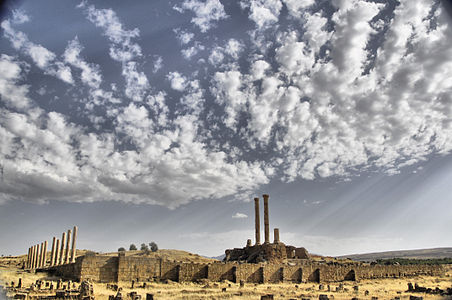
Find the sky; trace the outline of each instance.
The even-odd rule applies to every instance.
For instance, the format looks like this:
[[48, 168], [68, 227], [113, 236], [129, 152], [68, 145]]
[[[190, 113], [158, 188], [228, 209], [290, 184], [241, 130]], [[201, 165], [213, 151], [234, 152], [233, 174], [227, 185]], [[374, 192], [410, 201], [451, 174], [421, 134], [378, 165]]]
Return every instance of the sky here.
[[102, 252], [115, 251], [120, 247], [156, 241], [160, 248], [185, 250], [208, 256], [220, 256], [226, 248], [244, 247], [248, 238], [254, 239], [254, 209], [252, 199], [269, 193], [270, 228], [279, 227], [281, 241], [318, 254], [332, 255], [452, 246], [452, 190], [452, 20], [447, 10], [447, 1], [413, 0], [260, 0], [96, 1], [26, 0], [4, 3], [0, 18], [0, 255], [23, 254], [33, 245], [60, 236], [63, 231], [78, 225], [78, 248]]

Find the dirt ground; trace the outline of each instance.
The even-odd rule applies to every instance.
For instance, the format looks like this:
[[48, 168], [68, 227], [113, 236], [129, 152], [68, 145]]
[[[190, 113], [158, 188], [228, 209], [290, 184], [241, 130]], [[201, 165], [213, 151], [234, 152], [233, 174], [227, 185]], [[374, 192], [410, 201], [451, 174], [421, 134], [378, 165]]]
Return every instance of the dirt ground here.
[[[435, 289], [436, 287], [443, 289], [452, 288], [452, 266], [449, 266], [446, 276], [438, 277], [423, 276], [414, 278], [394, 279], [366, 280], [355, 282], [342, 282], [343, 288], [338, 290], [340, 283], [330, 283], [328, 292], [328, 283], [321, 284], [307, 283], [253, 284], [248, 282], [242, 287], [238, 284], [230, 282], [206, 282], [201, 284], [189, 283], [146, 283], [146, 288], [142, 288], [143, 283], [135, 283], [135, 288], [131, 289], [131, 283], [127, 282], [118, 284], [123, 289], [121, 295], [125, 296], [133, 290], [143, 297], [141, 298], [146, 300], [146, 293], [154, 294], [154, 299], [260, 299], [262, 295], [273, 294], [275, 299], [300, 299], [305, 298], [318, 299], [321, 294], [328, 295], [329, 299], [371, 299], [376, 296], [380, 299], [393, 299], [397, 296], [401, 299], [409, 299], [410, 295], [419, 296], [429, 299], [449, 299], [444, 297], [422, 293], [407, 292], [409, 282], [418, 284], [423, 287]], [[13, 280], [16, 285], [20, 277], [24, 287], [28, 287], [37, 280], [52, 281], [55, 287], [58, 278], [49, 276], [45, 273], [32, 273], [13, 266], [0, 266], [0, 285], [9, 286]], [[97, 284], [93, 285], [96, 300], [107, 300], [109, 295], [114, 295], [117, 293], [111, 289], [107, 288], [107, 284]], [[47, 294], [45, 288], [40, 294]]]

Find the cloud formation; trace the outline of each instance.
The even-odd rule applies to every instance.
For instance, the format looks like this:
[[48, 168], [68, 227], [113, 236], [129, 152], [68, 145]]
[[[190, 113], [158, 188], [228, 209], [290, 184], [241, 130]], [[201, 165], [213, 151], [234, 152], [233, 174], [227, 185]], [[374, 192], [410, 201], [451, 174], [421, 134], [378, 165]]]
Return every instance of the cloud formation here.
[[[190, 21], [199, 27], [200, 31], [204, 33], [214, 26], [214, 21], [219, 21], [227, 18], [227, 14], [225, 13], [224, 8], [222, 4], [219, 0], [207, 0], [203, 1], [197, 0], [184, 0], [181, 6], [175, 6], [174, 9], [182, 13], [186, 10], [192, 11], [196, 15]], [[187, 36], [183, 37], [187, 39]]]
[[[443, 8], [428, 1], [401, 1], [391, 13], [386, 5], [361, 0], [333, 1], [334, 9], [327, 10], [315, 1], [244, 0], [237, 4], [237, 11], [246, 14], [252, 30], [246, 33], [231, 33], [209, 40], [208, 31], [214, 27], [233, 24], [239, 16], [227, 15], [219, 0], [186, 0], [171, 12], [188, 15], [201, 32], [191, 33], [178, 27], [167, 30], [175, 38], [180, 64], [174, 64], [162, 53], [144, 53], [140, 29], [131, 27], [111, 9], [101, 9], [84, 2], [75, 11], [101, 31], [100, 40], [108, 44], [107, 58], [121, 66], [112, 83], [102, 73], [104, 66], [89, 54], [90, 49], [77, 36], [63, 42], [60, 55], [33, 41], [32, 37], [17, 29], [22, 24], [33, 22], [33, 18], [20, 11], [1, 23], [4, 38], [15, 52], [15, 56], [2, 54], [0, 58], [0, 164], [3, 171], [0, 183], [0, 202], [19, 199], [29, 201], [98, 201], [111, 200], [164, 205], [172, 208], [197, 200], [248, 195], [273, 179], [286, 181], [305, 180], [335, 176], [343, 178], [369, 169], [395, 174], [405, 166], [427, 159], [433, 154], [449, 154], [452, 148], [452, 28]], [[85, 114], [90, 123], [79, 121], [71, 111], [43, 107], [34, 100], [34, 92], [43, 89], [31, 80], [30, 68], [36, 68], [61, 84], [74, 87], [85, 93], [86, 102], [65, 95], [66, 101]], [[151, 67], [146, 68], [146, 60], [152, 57]]]
[[245, 214], [237, 212], [237, 214], [236, 212], [233, 216], [232, 214], [232, 218], [237, 219], [242, 219], [247, 218], [249, 217]]

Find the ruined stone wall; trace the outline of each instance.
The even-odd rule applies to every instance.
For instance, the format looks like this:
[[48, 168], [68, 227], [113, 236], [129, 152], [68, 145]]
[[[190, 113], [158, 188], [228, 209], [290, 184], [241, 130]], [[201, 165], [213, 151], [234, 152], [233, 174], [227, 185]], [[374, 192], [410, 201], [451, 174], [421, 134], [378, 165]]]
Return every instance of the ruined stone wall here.
[[263, 282], [266, 283], [276, 283], [281, 282], [283, 281], [284, 269], [283, 265], [279, 264], [271, 264], [269, 265], [265, 265], [263, 268]]
[[211, 281], [217, 281], [228, 280], [232, 282], [237, 282], [237, 268], [238, 264], [234, 263], [213, 263], [208, 265], [208, 276], [207, 278]]
[[134, 257], [89, 256], [77, 258], [76, 263], [54, 267], [48, 270], [53, 273], [68, 279], [77, 280], [91, 279], [97, 282], [118, 282], [131, 281], [170, 280], [178, 282], [188, 282], [206, 279], [213, 281], [228, 280], [234, 282], [266, 283], [289, 282], [337, 282], [347, 280], [353, 280], [383, 278], [395, 278], [422, 275], [438, 276], [444, 274], [443, 266], [414, 265], [404, 266], [357, 265], [327, 264], [301, 262], [300, 264], [289, 265], [283, 264], [256, 264], [229, 262], [222, 262], [206, 264], [200, 263], [188, 263], [164, 260], [156, 258]]
[[283, 269], [283, 277], [284, 281], [289, 282], [299, 283], [302, 282], [303, 276], [302, 278], [303, 272], [302, 268], [298, 265], [293, 266], [287, 265], [285, 265]]
[[116, 282], [118, 279], [118, 257], [104, 256], [86, 256], [81, 258], [81, 269], [80, 280], [90, 279], [96, 282]]
[[246, 282], [263, 283], [264, 281], [264, 269], [263, 265], [259, 264], [238, 264], [237, 267], [236, 276], [236, 280], [238, 283], [241, 279], [242, 280]]
[[357, 273], [360, 279], [386, 278], [407, 277], [421, 275], [438, 276], [444, 274], [444, 269], [442, 266], [428, 265], [410, 265], [396, 266], [398, 265], [384, 266], [376, 265], [374, 266], [360, 266], [356, 268]]
[[81, 259], [77, 259], [75, 263], [67, 264], [59, 266], [51, 267], [47, 269], [47, 272], [51, 274], [62, 278], [66, 280], [79, 280], [81, 276], [81, 271], [82, 261]]
[[197, 281], [201, 279], [207, 279], [208, 277], [209, 266], [208, 264], [198, 263], [183, 263], [180, 265], [179, 280], [179, 281], [184, 282]]
[[169, 280], [179, 282], [180, 265], [183, 264], [179, 262], [167, 261], [163, 260], [161, 264], [161, 280]]
[[133, 257], [119, 256], [118, 267], [118, 281], [129, 281], [133, 280], [138, 281], [148, 281], [154, 278], [161, 278], [161, 269], [160, 271], [161, 259], [152, 259], [144, 257]]

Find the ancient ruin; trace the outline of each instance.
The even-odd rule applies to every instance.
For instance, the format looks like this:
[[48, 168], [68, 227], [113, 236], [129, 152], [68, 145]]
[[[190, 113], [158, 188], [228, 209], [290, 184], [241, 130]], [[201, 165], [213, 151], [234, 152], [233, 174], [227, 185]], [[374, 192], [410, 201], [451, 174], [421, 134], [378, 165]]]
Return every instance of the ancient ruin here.
[[226, 256], [223, 262], [201, 263], [185, 262], [145, 256], [127, 256], [124, 251], [119, 252], [118, 256], [104, 255], [94, 255], [75, 257], [75, 243], [77, 232], [77, 226], [72, 230], [72, 252], [64, 251], [64, 246], [69, 247], [64, 234], [61, 241], [54, 238], [50, 260], [42, 259], [42, 264], [36, 263], [36, 259], [39, 255], [40, 244], [30, 248], [26, 268], [45, 271], [63, 278], [76, 281], [91, 280], [95, 282], [115, 283], [122, 282], [148, 282], [152, 281], [163, 282], [173, 281], [178, 282], [222, 281], [227, 280], [237, 283], [267, 283], [290, 282], [298, 283], [305, 282], [330, 282], [353, 281], [364, 279], [411, 277], [421, 275], [439, 276], [445, 273], [444, 268], [439, 265], [375, 265], [367, 263], [352, 263], [339, 260], [333, 261], [312, 260], [305, 248], [286, 245], [280, 241], [279, 228], [274, 228], [274, 241], [270, 243], [269, 210], [269, 195], [263, 195], [264, 205], [264, 243], [260, 244], [260, 221], [259, 198], [254, 198], [255, 212], [255, 243], [248, 239], [245, 247], [225, 250]]
[[297, 247], [286, 245], [279, 240], [279, 228], [274, 228], [274, 239], [273, 243], [270, 243], [269, 211], [269, 195], [265, 194], [263, 195], [264, 205], [264, 229], [265, 239], [264, 244], [260, 244], [260, 221], [259, 198], [254, 198], [255, 212], [255, 244], [251, 246], [251, 240], [247, 241], [246, 247], [242, 248], [229, 249], [225, 251], [225, 257], [224, 261], [235, 261], [253, 263], [267, 262], [278, 263], [282, 262], [288, 259], [298, 259], [305, 260], [309, 259], [309, 255], [306, 249], [302, 247], [297, 248]]
[[[43, 269], [54, 266], [75, 263], [77, 230], [77, 226], [74, 226], [73, 231], [68, 230], [67, 235], [67, 241], [65, 247], [66, 236], [66, 232], [63, 232], [60, 247], [60, 240], [53, 236], [52, 247], [50, 253], [50, 258], [48, 258], [47, 253], [48, 243], [49, 242], [45, 241], [40, 244], [35, 245], [29, 248], [27, 257], [24, 268], [30, 270]], [[72, 233], [72, 250], [69, 249], [71, 237], [71, 231]]]

